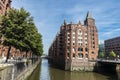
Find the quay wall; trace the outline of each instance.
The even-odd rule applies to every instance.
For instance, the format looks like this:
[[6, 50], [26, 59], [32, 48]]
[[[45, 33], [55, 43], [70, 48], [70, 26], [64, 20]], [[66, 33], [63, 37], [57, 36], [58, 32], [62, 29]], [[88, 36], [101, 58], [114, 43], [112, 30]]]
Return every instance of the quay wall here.
[[0, 66], [0, 80], [13, 80], [12, 77], [12, 73], [13, 65], [9, 65], [5, 64], [3, 65], [2, 63]]
[[83, 60], [74, 60], [70, 61], [72, 60], [68, 60], [54, 59], [49, 59], [49, 62], [55, 66], [59, 66], [57, 67], [68, 71], [96, 71], [97, 69], [97, 65], [98, 67], [97, 61], [93, 61]]
[[3, 66], [0, 70], [0, 80], [26, 80], [28, 76], [30, 76], [32, 73], [36, 68], [39, 64], [41, 60], [40, 58], [35, 60], [30, 60], [27, 62], [20, 62], [12, 63], [12, 65], [4, 67], [3, 69]]

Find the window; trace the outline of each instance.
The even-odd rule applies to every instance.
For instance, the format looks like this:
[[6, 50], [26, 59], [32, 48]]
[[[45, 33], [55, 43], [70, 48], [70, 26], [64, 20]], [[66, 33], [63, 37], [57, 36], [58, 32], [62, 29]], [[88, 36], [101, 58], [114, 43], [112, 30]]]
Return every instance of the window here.
[[78, 31], [79, 32], [77, 33], [82, 35], [82, 32], [80, 28]]
[[75, 43], [72, 44], [75, 45]]
[[75, 57], [75, 53], [73, 53], [73, 57]]
[[78, 53], [78, 58], [83, 58], [83, 54], [82, 53]]
[[82, 47], [82, 42], [81, 45]]
[[80, 39], [77, 40], [80, 41]]
[[85, 40], [85, 43], [87, 43], [87, 40]]
[[69, 53], [67, 53], [67, 57], [69, 57]]
[[2, 8], [0, 4], [0, 6], [0, 11]]
[[70, 32], [67, 32], [67, 34], [70, 34]]
[[88, 50], [86, 47], [85, 49], [86, 53]]
[[79, 46], [82, 46], [82, 43], [78, 43]]
[[79, 28], [78, 33], [81, 33], [81, 29], [80, 30]]
[[70, 52], [70, 49], [68, 47], [67, 52]]
[[70, 36], [66, 37], [69, 39], [70, 39]]
[[68, 46], [70, 46], [70, 43], [68, 43]]
[[85, 57], [88, 58], [88, 54], [85, 54]]
[[70, 34], [67, 35], [70, 37]]
[[94, 52], [91, 53], [94, 54]]
[[68, 41], [70, 41], [70, 38], [68, 38]]
[[81, 45], [79, 42], [78, 45]]
[[83, 48], [78, 48], [78, 51], [83, 51]]
[[91, 32], [94, 32], [94, 30], [91, 30]]
[[5, 3], [5, 0], [2, 2]]

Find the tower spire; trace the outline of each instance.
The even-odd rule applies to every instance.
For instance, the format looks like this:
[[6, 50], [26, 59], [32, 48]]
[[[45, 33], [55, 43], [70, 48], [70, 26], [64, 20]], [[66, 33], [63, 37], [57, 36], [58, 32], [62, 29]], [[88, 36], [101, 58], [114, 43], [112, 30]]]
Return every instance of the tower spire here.
[[65, 18], [64, 20], [64, 25], [67, 25]]
[[79, 24], [81, 24], [80, 19], [78, 23]]
[[89, 19], [93, 19], [93, 18], [89, 11], [87, 13], [86, 19], [91, 18]]
[[84, 22], [85, 25], [90, 25], [95, 26], [95, 21], [93, 17], [92, 16], [88, 10], [86, 18]]

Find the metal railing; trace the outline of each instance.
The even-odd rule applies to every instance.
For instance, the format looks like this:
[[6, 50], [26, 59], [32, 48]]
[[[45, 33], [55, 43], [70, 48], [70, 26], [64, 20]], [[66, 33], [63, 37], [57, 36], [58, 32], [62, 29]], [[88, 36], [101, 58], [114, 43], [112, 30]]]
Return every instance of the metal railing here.
[[120, 59], [97, 59], [98, 62], [102, 62], [115, 63], [120, 63]]

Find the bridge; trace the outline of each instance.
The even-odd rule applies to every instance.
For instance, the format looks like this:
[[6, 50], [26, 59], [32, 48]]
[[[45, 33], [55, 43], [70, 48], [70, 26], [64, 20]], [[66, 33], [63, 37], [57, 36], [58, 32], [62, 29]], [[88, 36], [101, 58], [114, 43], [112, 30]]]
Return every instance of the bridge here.
[[46, 55], [42, 55], [41, 58], [49, 59], [48, 58], [48, 56]]
[[115, 60], [109, 59], [97, 59], [97, 62], [107, 63], [120, 64], [120, 60], [118, 59], [113, 59]]
[[120, 70], [120, 60], [118, 59], [99, 59], [101, 58], [97, 59], [97, 65], [99, 69], [100, 70], [102, 70], [105, 71], [103, 70], [108, 71]]

